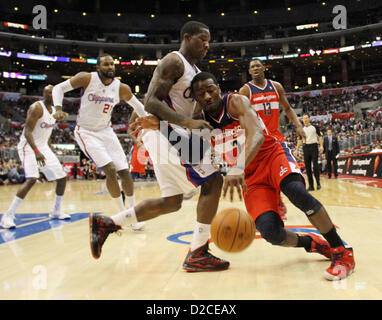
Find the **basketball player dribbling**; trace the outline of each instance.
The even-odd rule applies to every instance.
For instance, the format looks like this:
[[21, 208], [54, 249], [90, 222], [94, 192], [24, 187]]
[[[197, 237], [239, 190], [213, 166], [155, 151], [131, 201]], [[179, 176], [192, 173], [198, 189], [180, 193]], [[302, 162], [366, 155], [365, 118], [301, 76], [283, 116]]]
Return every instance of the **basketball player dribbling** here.
[[[332, 260], [331, 264], [324, 273], [325, 278], [329, 280], [339, 280], [347, 277], [353, 272], [355, 265], [352, 248], [345, 248], [343, 242], [337, 233], [336, 229], [322, 204], [305, 189], [300, 171], [294, 158], [288, 157], [288, 153], [266, 127], [259, 116], [259, 121], [252, 121], [257, 133], [263, 132], [264, 139], [263, 143], [247, 134], [245, 138], [255, 140], [253, 144], [246, 142], [245, 154], [246, 158], [244, 176], [244, 180], [236, 175], [227, 175], [223, 187], [223, 196], [230, 190], [231, 198], [235, 188], [243, 188], [245, 204], [248, 212], [253, 218], [257, 229], [265, 240], [272, 244], [287, 247], [303, 247], [308, 252], [316, 252]], [[215, 128], [223, 129], [229, 127], [232, 131], [232, 126], [249, 130], [246, 120], [246, 115], [251, 107], [249, 100], [241, 95], [227, 94], [222, 97], [220, 95], [220, 89], [215, 77], [211, 74], [203, 72], [196, 75], [191, 83], [192, 94], [201, 107], [204, 118]], [[327, 241], [312, 233], [302, 236], [284, 228], [284, 224], [277, 209], [278, 205], [277, 200], [280, 189], [293, 204], [305, 213], [309, 220], [317, 229]]]
[[[188, 272], [226, 270], [229, 266], [229, 262], [215, 257], [209, 252], [210, 224], [217, 211], [223, 180], [221, 176], [213, 165], [201, 165], [187, 162], [172, 143], [171, 135], [184, 138], [189, 142], [190, 134], [186, 129], [200, 129], [211, 128], [207, 121], [191, 119], [196, 105], [190, 94], [190, 84], [192, 79], [199, 71], [195, 64], [200, 60], [204, 58], [209, 48], [210, 34], [208, 26], [196, 21], [189, 21], [181, 28], [181, 46], [179, 50], [167, 54], [160, 62], [155, 70], [148, 89], [145, 100], [145, 109], [164, 123], [163, 131], [151, 130], [143, 134], [142, 139], [153, 162], [155, 174], [162, 193], [162, 198], [145, 200], [133, 207], [110, 218], [94, 214], [90, 217], [91, 250], [94, 258], [100, 258], [102, 246], [109, 234], [118, 230], [124, 225], [140, 221], [144, 221], [165, 214], [178, 211], [181, 207], [183, 199], [200, 188], [200, 194], [197, 206], [197, 218], [190, 248], [182, 267]], [[160, 153], [156, 152], [159, 143]]]
[[[131, 207], [135, 205], [133, 180], [130, 175], [128, 162], [122, 147], [116, 135], [111, 126], [111, 114], [114, 106], [122, 100], [125, 100], [141, 116], [147, 115], [143, 106], [133, 94], [129, 86], [121, 82], [115, 78], [115, 69], [114, 60], [110, 54], [102, 54], [97, 59], [96, 72], [80, 72], [70, 79], [56, 85], [53, 89], [53, 102], [56, 108], [62, 111], [62, 102], [65, 93], [78, 88], [82, 88], [81, 102], [74, 134], [77, 143], [86, 156], [96, 165], [98, 169], [102, 169], [106, 176], [106, 185], [109, 192], [119, 211], [125, 210], [125, 208], [117, 175], [120, 177], [123, 190], [125, 194], [128, 207]], [[131, 225], [133, 230], [142, 230], [146, 224], [142, 223], [136, 223]]]
[[[246, 83], [240, 88], [239, 93], [245, 96], [250, 100], [252, 108], [254, 109], [261, 118], [269, 132], [273, 135], [285, 150], [289, 157], [293, 157], [293, 155], [287, 144], [285, 139], [279, 128], [279, 123], [280, 107], [285, 113], [289, 120], [295, 125], [297, 135], [301, 137], [305, 137], [305, 133], [301, 124], [296, 114], [290, 105], [286, 97], [284, 87], [278, 82], [265, 78], [265, 67], [260, 59], [255, 59], [250, 61], [248, 71], [251, 76], [252, 80]], [[286, 212], [286, 208], [280, 196], [280, 209], [282, 213]]]
[[52, 106], [52, 85], [47, 85], [43, 91], [43, 100], [34, 102], [29, 108], [27, 114], [26, 122], [17, 147], [19, 156], [23, 166], [26, 179], [26, 182], [20, 187], [15, 196], [10, 207], [3, 216], [0, 225], [4, 228], [10, 229], [17, 227], [14, 221], [15, 217], [15, 211], [35, 184], [39, 176], [39, 168], [46, 167], [49, 171], [49, 175], [52, 175], [49, 180], [56, 180], [56, 193], [54, 206], [48, 217], [52, 219], [70, 219], [70, 215], [64, 214], [61, 209], [61, 205], [66, 186], [67, 176], [60, 162], [51, 149], [50, 140], [53, 128], [56, 122], [64, 119], [68, 114], [63, 112], [56, 114], [55, 110]]

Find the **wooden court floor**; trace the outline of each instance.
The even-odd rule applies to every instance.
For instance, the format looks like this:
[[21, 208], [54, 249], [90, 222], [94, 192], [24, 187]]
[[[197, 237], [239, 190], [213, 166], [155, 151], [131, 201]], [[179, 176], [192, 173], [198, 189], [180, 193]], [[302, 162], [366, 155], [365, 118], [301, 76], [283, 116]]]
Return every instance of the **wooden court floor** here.
[[[106, 190], [104, 181], [69, 181], [63, 203], [64, 212], [72, 215], [72, 222], [50, 221], [47, 216], [53, 204], [55, 183], [37, 184], [19, 208], [16, 215], [18, 228], [14, 230], [0, 229], [0, 299], [45, 299], [84, 300], [88, 299], [139, 300], [259, 300], [297, 300], [338, 299], [351, 300], [382, 299], [382, 275], [379, 268], [382, 262], [382, 189], [348, 182], [344, 179], [330, 180], [322, 178], [322, 190], [312, 192], [326, 207], [343, 240], [354, 249], [356, 264], [355, 272], [348, 279], [338, 282], [330, 282], [324, 279], [323, 273], [330, 263], [319, 255], [306, 253], [302, 248], [284, 248], [270, 245], [262, 239], [255, 239], [251, 246], [241, 253], [228, 253], [221, 251], [211, 242], [210, 248], [213, 254], [231, 261], [230, 269], [223, 272], [201, 273], [186, 273], [181, 267], [187, 252], [194, 224], [197, 196], [184, 202], [180, 211], [148, 221], [144, 232], [124, 230], [120, 236], [112, 234], [105, 243], [101, 259], [93, 260], [89, 247], [88, 212], [101, 212], [109, 216], [117, 212]], [[300, 232], [315, 232], [305, 215], [292, 206], [284, 196], [288, 211], [286, 226]], [[137, 202], [146, 198], [161, 196], [156, 182], [137, 182], [135, 188]], [[16, 191], [19, 186], [1, 186], [0, 191], [0, 214], [6, 211]], [[244, 204], [220, 199], [219, 210], [233, 206], [244, 208]]]

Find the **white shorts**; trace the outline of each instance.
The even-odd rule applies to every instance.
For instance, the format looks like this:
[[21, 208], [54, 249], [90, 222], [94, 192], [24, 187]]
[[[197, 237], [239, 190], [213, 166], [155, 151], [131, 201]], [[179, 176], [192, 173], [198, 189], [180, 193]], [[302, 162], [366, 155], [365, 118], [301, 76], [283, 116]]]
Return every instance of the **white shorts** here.
[[112, 161], [115, 166], [117, 171], [119, 171], [130, 168], [125, 154], [117, 136], [111, 127], [108, 127], [99, 131], [93, 131], [85, 129], [77, 125], [74, 131], [74, 135], [77, 143], [86, 156], [92, 161], [94, 162], [98, 169], [102, 169], [106, 165]]
[[152, 160], [155, 174], [161, 191], [162, 197], [168, 197], [180, 194], [189, 195], [197, 192], [202, 184], [210, 179], [212, 175], [216, 173], [217, 169], [210, 163], [195, 165], [182, 164], [177, 150], [170, 144], [166, 137], [157, 130], [145, 130], [142, 137], [142, 140]]
[[23, 166], [26, 179], [31, 178], [39, 178], [39, 169], [46, 177], [48, 181], [52, 181], [66, 177], [67, 175], [57, 157], [48, 145], [44, 146], [37, 146], [40, 152], [44, 155], [45, 159], [45, 167], [39, 167], [36, 158], [35, 154], [33, 150], [28, 143], [18, 146], [18, 153]]

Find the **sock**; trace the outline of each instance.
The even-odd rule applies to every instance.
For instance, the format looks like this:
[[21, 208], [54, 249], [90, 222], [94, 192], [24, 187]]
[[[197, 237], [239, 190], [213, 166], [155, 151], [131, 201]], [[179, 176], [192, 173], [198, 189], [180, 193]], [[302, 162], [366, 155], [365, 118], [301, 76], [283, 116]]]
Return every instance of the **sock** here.
[[194, 230], [193, 237], [191, 244], [191, 251], [193, 251], [198, 248], [206, 244], [210, 237], [210, 231], [211, 225], [209, 224], [204, 224], [197, 222], [196, 222]]
[[135, 196], [134, 194], [131, 196], [127, 196], [126, 194], [126, 207], [129, 208], [135, 206]]
[[134, 224], [138, 222], [136, 216], [135, 209], [136, 208], [132, 207], [126, 210], [125, 208], [122, 212], [110, 217], [114, 222], [116, 224], [121, 226], [125, 225], [129, 225]]
[[54, 212], [59, 212], [61, 209], [61, 204], [63, 197], [63, 196], [56, 195], [55, 200], [54, 206], [53, 209]]
[[118, 196], [120, 197], [112, 198], [115, 203], [116, 204], [119, 211], [122, 211], [126, 209], [123, 202], [122, 195]]
[[330, 244], [331, 248], [335, 248], [337, 247], [344, 246], [343, 243], [343, 242], [337, 233], [336, 228], [334, 227], [327, 233], [322, 235], [328, 242]]
[[308, 236], [303, 236], [297, 235], [298, 239], [298, 241], [296, 247], [304, 247], [306, 251], [309, 251], [311, 248], [312, 238]]
[[11, 204], [11, 205], [6, 213], [8, 215], [14, 215], [17, 208], [22, 202], [25, 199], [20, 198], [16, 196], [15, 196]]

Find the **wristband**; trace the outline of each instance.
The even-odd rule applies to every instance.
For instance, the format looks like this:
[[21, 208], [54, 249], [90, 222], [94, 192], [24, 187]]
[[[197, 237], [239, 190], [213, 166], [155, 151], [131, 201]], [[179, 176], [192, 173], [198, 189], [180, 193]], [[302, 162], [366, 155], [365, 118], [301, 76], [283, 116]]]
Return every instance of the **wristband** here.
[[39, 149], [37, 147], [33, 149], [33, 150], [35, 154], [39, 152]]

